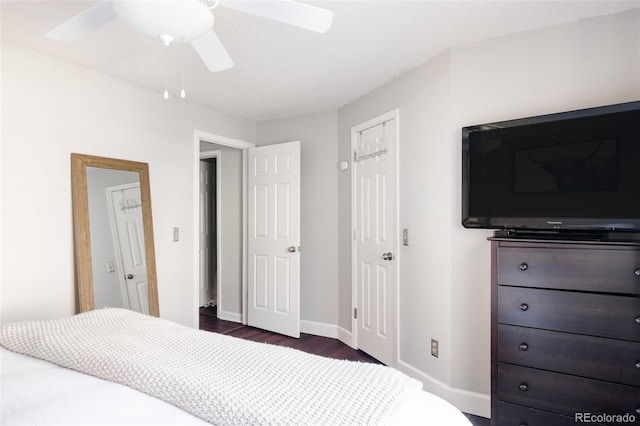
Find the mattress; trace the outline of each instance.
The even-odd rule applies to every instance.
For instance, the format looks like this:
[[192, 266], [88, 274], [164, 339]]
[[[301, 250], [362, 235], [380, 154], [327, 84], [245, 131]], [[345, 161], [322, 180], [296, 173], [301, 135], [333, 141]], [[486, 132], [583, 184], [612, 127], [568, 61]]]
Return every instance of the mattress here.
[[420, 382], [392, 368], [374, 364], [331, 359], [288, 348], [254, 342], [193, 329], [165, 320], [122, 309], [111, 308], [90, 311], [62, 319], [4, 324], [0, 330], [1, 424], [191, 424], [208, 422], [221, 425], [394, 424], [469, 424], [463, 414], [442, 399], [422, 391]]
[[[207, 425], [208, 423], [172, 405], [128, 387], [64, 368], [42, 360], [16, 353], [0, 347], [0, 424], [5, 425], [194, 425]], [[437, 396], [423, 391], [412, 393], [394, 414], [389, 424], [406, 425], [416, 424], [430, 425], [471, 426], [464, 415], [448, 402]]]

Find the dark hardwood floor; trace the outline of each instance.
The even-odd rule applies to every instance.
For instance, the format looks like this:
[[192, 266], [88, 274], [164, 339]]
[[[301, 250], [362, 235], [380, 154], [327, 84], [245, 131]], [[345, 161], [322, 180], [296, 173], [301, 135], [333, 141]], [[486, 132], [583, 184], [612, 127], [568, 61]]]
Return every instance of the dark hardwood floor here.
[[361, 351], [352, 348], [336, 339], [329, 338], [302, 333], [298, 339], [229, 321], [221, 320], [217, 318], [217, 312], [215, 307], [210, 307], [206, 308], [200, 308], [200, 329], [233, 336], [238, 338], [294, 348], [306, 352], [331, 358], [374, 363], [380, 363], [376, 359]]
[[[336, 339], [329, 338], [302, 333], [298, 339], [229, 321], [218, 319], [216, 307], [201, 307], [199, 318], [201, 330], [220, 333], [248, 340], [290, 347], [310, 353], [336, 359], [343, 359], [363, 362], [380, 363], [378, 360], [359, 350], [354, 349]], [[491, 420], [465, 413], [474, 426], [489, 426]]]

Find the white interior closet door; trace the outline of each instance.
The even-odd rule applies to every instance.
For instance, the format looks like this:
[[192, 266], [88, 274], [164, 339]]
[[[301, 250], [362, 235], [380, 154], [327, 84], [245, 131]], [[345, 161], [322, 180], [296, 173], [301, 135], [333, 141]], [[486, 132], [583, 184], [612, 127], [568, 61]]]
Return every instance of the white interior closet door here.
[[353, 182], [354, 266], [353, 274], [355, 286], [354, 292], [355, 324], [357, 347], [388, 365], [395, 366], [396, 338], [396, 294], [398, 243], [397, 230], [397, 120], [394, 111], [356, 126], [352, 130], [352, 142], [354, 150]]
[[248, 294], [247, 312], [249, 325], [295, 337], [300, 336], [300, 256], [299, 252], [300, 236], [300, 141], [290, 142], [248, 149], [248, 260]]

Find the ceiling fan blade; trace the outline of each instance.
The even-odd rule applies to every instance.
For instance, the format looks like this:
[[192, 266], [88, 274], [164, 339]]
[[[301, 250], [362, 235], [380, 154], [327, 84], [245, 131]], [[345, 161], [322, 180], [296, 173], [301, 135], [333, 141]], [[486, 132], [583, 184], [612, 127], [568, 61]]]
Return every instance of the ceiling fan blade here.
[[225, 0], [220, 2], [220, 6], [222, 6], [280, 22], [296, 26], [305, 29], [321, 33], [326, 33], [331, 26], [333, 18], [333, 13], [328, 10], [290, 0], [267, 1], [261, 0], [248, 1], [242, 0]]
[[233, 61], [222, 43], [212, 29], [202, 36], [191, 41], [191, 44], [199, 55], [209, 70], [213, 72], [222, 71], [233, 67], [234, 65]]
[[76, 41], [81, 39], [89, 33], [105, 24], [115, 18], [116, 16], [112, 6], [112, 0], [104, 0], [67, 21], [47, 33], [45, 37], [59, 41]]

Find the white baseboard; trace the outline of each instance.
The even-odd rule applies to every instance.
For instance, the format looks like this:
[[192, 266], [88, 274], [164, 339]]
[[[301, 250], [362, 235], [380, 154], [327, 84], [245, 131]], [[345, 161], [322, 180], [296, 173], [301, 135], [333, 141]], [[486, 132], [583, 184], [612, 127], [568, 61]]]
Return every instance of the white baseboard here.
[[337, 326], [329, 324], [305, 320], [300, 320], [300, 329], [302, 333], [312, 334], [314, 335], [331, 338], [338, 339], [338, 330]]
[[[440, 381], [424, 373], [410, 364], [398, 359], [398, 369], [422, 382], [424, 386], [424, 390], [439, 396], [448, 401], [460, 410], [466, 413], [489, 418], [491, 409], [490, 399], [489, 395], [451, 387]], [[351, 347], [356, 349], [353, 343], [353, 335], [350, 331], [336, 325], [305, 320], [301, 320], [300, 323], [301, 332], [319, 336], [337, 339]], [[242, 323], [242, 315], [238, 313], [218, 311], [219, 318], [224, 320]]]
[[224, 311], [222, 311], [219, 306], [218, 309], [218, 313], [217, 311], [218, 318], [223, 320], [230, 321], [238, 323], [242, 323], [242, 315], [239, 313]]
[[[300, 329], [302, 333], [311, 334], [335, 339], [339, 339], [339, 330], [338, 326], [330, 324], [304, 320], [300, 320]], [[238, 323], [242, 323], [242, 315], [234, 312], [223, 311], [219, 309], [218, 312], [218, 318], [224, 320]], [[350, 342], [350, 335], [349, 340]]]
[[354, 349], [358, 349], [354, 346], [352, 334], [351, 332], [339, 326], [331, 324], [304, 320], [300, 320], [301, 333], [313, 334], [314, 335], [336, 339], [349, 346]]
[[338, 327], [338, 334], [337, 339], [354, 349], [357, 349], [353, 341], [353, 336], [351, 332], [341, 327]]
[[430, 376], [425, 374], [420, 370], [402, 360], [398, 360], [398, 369], [422, 382], [424, 390], [439, 396], [449, 402], [461, 411], [478, 416], [490, 418], [491, 406], [490, 395], [478, 393], [452, 387]]
[[491, 404], [490, 395], [478, 393], [456, 388], [451, 388], [450, 398], [449, 402], [466, 413], [487, 418], [490, 418], [491, 414]]

